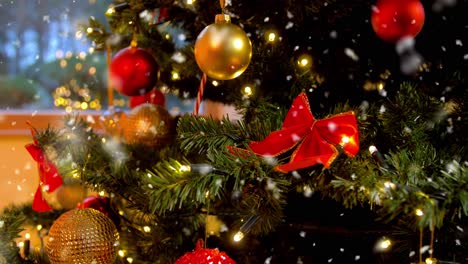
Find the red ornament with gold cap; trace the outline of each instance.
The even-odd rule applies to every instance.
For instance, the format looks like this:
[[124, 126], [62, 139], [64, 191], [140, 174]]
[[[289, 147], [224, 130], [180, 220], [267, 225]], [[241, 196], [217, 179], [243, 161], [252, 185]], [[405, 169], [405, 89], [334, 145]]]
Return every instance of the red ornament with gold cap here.
[[113, 87], [120, 93], [127, 96], [136, 96], [145, 94], [155, 87], [158, 77], [159, 67], [152, 54], [146, 50], [136, 46], [136, 42], [132, 40], [132, 45], [119, 51], [112, 59], [110, 66], [110, 81]]
[[203, 248], [203, 240], [200, 239], [197, 243], [196, 248], [193, 252], [189, 252], [183, 255], [183, 256], [176, 260], [175, 264], [208, 264], [212, 263], [227, 264], [236, 264], [236, 262], [229, 257], [225, 252], [220, 251], [217, 249], [213, 249]]

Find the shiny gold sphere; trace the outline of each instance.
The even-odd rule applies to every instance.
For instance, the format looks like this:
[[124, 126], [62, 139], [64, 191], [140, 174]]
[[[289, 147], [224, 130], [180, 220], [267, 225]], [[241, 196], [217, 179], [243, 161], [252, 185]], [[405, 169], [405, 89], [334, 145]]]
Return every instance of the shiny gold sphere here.
[[203, 29], [197, 38], [194, 51], [196, 61], [201, 70], [209, 77], [218, 80], [228, 80], [236, 78], [244, 72], [248, 66], [250, 62], [252, 54], [252, 46], [250, 40], [246, 34], [239, 26], [226, 22], [212, 24]]
[[46, 240], [46, 252], [52, 264], [88, 263], [105, 264], [110, 264], [114, 262], [116, 255], [116, 246], [118, 246], [119, 234], [114, 224], [110, 218], [97, 210], [89, 208], [83, 209], [73, 209], [61, 215], [52, 225]]
[[152, 147], [161, 147], [169, 142], [174, 135], [174, 122], [172, 117], [163, 106], [146, 103], [138, 106], [131, 110], [130, 112], [124, 120], [123, 127], [123, 132], [125, 140], [128, 144], [141, 144]]

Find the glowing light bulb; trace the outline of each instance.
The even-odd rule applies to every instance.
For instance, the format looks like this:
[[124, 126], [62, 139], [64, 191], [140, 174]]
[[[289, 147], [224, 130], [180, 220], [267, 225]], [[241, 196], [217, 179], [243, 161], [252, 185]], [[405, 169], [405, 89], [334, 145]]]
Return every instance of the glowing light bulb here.
[[386, 238], [382, 239], [379, 243], [379, 245], [378, 245], [380, 249], [385, 250], [389, 249], [391, 247], [391, 243], [392, 244], [390, 239]]
[[110, 9], [109, 7], [105, 13], [107, 15], [111, 15], [115, 13], [115, 8], [114, 7], [110, 7]]
[[118, 254], [120, 257], [124, 257], [125, 255], [125, 251], [124, 250], [120, 250], [119, 249]]
[[176, 72], [173, 72], [172, 75], [172, 80], [176, 80], [180, 79], [180, 75]]
[[87, 33], [89, 34], [93, 32], [94, 31], [93, 28], [89, 27], [87, 29]]
[[239, 231], [234, 235], [233, 239], [236, 243], [237, 242], [241, 241], [244, 237], [244, 233], [240, 231]]
[[395, 189], [396, 187], [397, 186], [393, 183], [388, 181], [384, 183], [385, 188], [391, 189]]
[[341, 140], [341, 145], [344, 145], [350, 142], [350, 138], [346, 136], [343, 136]]
[[270, 32], [268, 35], [268, 41], [270, 42], [274, 42], [276, 39], [276, 34], [274, 32]]
[[144, 232], [149, 233], [151, 230], [152, 229], [148, 226], [144, 226], [143, 228]]
[[299, 56], [297, 60], [298, 66], [302, 68], [310, 68], [312, 65], [312, 57], [308, 54], [303, 54]]
[[183, 172], [189, 172], [191, 171], [191, 167], [186, 165], [181, 165], [180, 167], [180, 171]]
[[416, 215], [419, 216], [423, 216], [424, 214], [423, 210], [422, 210], [418, 208], [418, 209], [415, 210]]
[[67, 65], [67, 61], [63, 59], [60, 61], [60, 66], [61, 68], [65, 68]]
[[31, 237], [29, 233], [26, 233], [25, 235], [25, 239], [30, 239], [30, 237]]
[[41, 225], [37, 225], [36, 228], [38, 231], [42, 230], [43, 226]]
[[383, 82], [379, 82], [377, 85], [377, 89], [380, 91], [384, 89], [384, 85], [385, 86]]
[[213, 80], [212, 83], [213, 86], [217, 87], [219, 84], [219, 82], [215, 80]]
[[80, 104], [80, 108], [83, 110], [89, 109], [88, 108], [88, 103], [87, 102], [83, 102]]
[[91, 76], [92, 75], [96, 74], [97, 69], [93, 66], [89, 68], [88, 72]]
[[194, 1], [195, 0], [187, 0], [187, 4], [190, 5], [192, 5]]
[[244, 94], [248, 96], [251, 96], [253, 93], [253, 91], [251, 87], [247, 85], [247, 86], [244, 87]]

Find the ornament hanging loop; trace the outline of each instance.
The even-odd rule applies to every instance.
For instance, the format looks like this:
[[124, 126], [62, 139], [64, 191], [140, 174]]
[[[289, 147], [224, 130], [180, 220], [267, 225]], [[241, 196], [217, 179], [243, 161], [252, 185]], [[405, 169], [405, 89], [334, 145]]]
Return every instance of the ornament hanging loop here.
[[225, 0], [221, 0], [219, 1], [222, 11], [223, 14], [226, 6], [226, 4]]
[[230, 23], [231, 21], [231, 19], [229, 15], [225, 14], [225, 9], [226, 5], [225, 0], [220, 0], [221, 12], [221, 14], [217, 14], [215, 17], [215, 23]]
[[137, 34], [136, 30], [134, 30], [132, 36], [132, 38], [130, 46], [134, 48], [137, 47]]

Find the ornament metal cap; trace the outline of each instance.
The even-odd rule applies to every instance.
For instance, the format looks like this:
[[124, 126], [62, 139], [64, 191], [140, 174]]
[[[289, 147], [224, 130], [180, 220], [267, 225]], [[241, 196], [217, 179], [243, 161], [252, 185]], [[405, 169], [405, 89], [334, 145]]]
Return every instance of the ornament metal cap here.
[[215, 17], [215, 23], [231, 23], [231, 19], [229, 15], [223, 14], [217, 14]]

